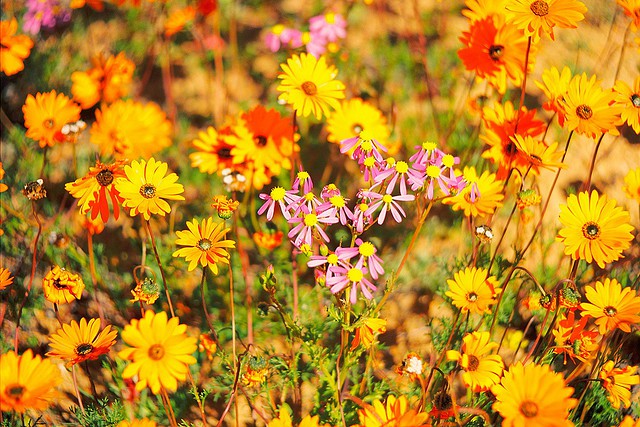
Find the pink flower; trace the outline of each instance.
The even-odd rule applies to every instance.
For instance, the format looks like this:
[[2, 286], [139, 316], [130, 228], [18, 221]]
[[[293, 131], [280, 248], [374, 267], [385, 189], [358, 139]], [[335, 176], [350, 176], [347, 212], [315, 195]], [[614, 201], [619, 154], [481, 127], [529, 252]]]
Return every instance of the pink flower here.
[[374, 179], [374, 185], [372, 188], [383, 183], [387, 178], [392, 177], [388, 183], [385, 192], [390, 195], [394, 190], [397, 182], [399, 182], [400, 194], [405, 195], [407, 194], [407, 182], [408, 180], [411, 186], [419, 188], [422, 184], [423, 181], [421, 173], [411, 167], [405, 161], [398, 161], [384, 170], [379, 172]]
[[292, 186], [292, 190], [299, 191], [300, 184], [302, 184], [302, 190], [304, 194], [311, 192], [313, 189], [314, 184], [309, 173], [301, 169], [297, 174]]
[[308, 212], [304, 207], [299, 212], [298, 216], [290, 218], [288, 221], [290, 225], [297, 224], [290, 231], [288, 235], [294, 245], [299, 248], [304, 244], [311, 246], [313, 242], [314, 236], [318, 236], [326, 242], [330, 241], [329, 237], [322, 228], [322, 225], [334, 224], [338, 222], [338, 218], [329, 211], [318, 213]]
[[371, 215], [380, 207], [382, 207], [377, 221], [379, 225], [383, 224], [386, 217], [387, 211], [390, 211], [395, 221], [399, 223], [401, 222], [403, 217], [407, 216], [397, 201], [407, 202], [405, 201], [413, 201], [416, 197], [413, 195], [402, 195], [392, 196], [388, 194], [383, 195], [375, 192], [367, 191], [365, 195], [373, 201], [366, 213], [367, 214]]
[[350, 302], [354, 305], [357, 301], [357, 288], [359, 287], [366, 299], [373, 299], [373, 294], [371, 293], [377, 289], [365, 276], [367, 272], [365, 267], [360, 268], [347, 265], [349, 266], [342, 266], [330, 267], [333, 273], [332, 277], [326, 279], [326, 285], [330, 287], [331, 293], [336, 294], [351, 285], [350, 298]]
[[341, 153], [346, 153], [355, 147], [355, 148], [352, 154], [352, 158], [357, 161], [359, 165], [363, 164], [366, 158], [370, 157], [374, 157], [376, 161], [380, 162], [384, 160], [381, 152], [387, 152], [387, 149], [374, 138], [371, 132], [365, 129], [356, 137], [346, 139], [340, 142], [340, 149]]
[[335, 252], [339, 260], [344, 261], [348, 261], [352, 258], [359, 255], [358, 261], [356, 262], [355, 267], [368, 269], [373, 279], [377, 279], [380, 275], [384, 274], [384, 269], [382, 266], [382, 259], [376, 255], [377, 249], [371, 242], [364, 242], [359, 238], [355, 241], [358, 247], [343, 248], [341, 247], [337, 248]]
[[268, 221], [272, 220], [274, 214], [275, 204], [279, 205], [281, 212], [287, 221], [291, 216], [288, 207], [300, 198], [294, 190], [285, 190], [281, 187], [274, 187], [269, 194], [263, 193], [259, 195], [259, 198], [266, 201], [264, 205], [258, 210], [257, 214], [261, 215], [266, 211], [267, 213], [266, 217]]
[[328, 200], [317, 207], [317, 211], [320, 212], [328, 211], [334, 216], [338, 217], [342, 225], [347, 225], [348, 222], [353, 219], [353, 214], [347, 205], [347, 200], [342, 195], [338, 194], [337, 195], [331, 196]]
[[307, 52], [317, 58], [318, 58], [327, 51], [327, 40], [322, 37], [318, 34], [310, 33], [304, 33], [302, 39], [305, 45]]
[[316, 34], [323, 39], [329, 42], [335, 42], [339, 39], [344, 39], [346, 36], [346, 20], [340, 15], [332, 13], [328, 13], [326, 14], [312, 17], [309, 21], [310, 25], [310, 31], [312, 34]]

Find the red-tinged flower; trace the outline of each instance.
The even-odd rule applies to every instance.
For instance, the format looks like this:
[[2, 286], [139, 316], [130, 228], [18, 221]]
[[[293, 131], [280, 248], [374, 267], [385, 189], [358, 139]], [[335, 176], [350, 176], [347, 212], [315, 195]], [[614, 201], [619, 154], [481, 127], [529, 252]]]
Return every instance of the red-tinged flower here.
[[164, 34], [166, 37], [170, 37], [175, 34], [182, 30], [187, 24], [194, 20], [196, 13], [196, 7], [188, 6], [174, 11], [168, 16], [166, 21], [164, 25]]
[[265, 249], [271, 251], [281, 245], [284, 235], [283, 231], [267, 232], [257, 231], [259, 232], [254, 233], [252, 237], [257, 246]]
[[595, 339], [599, 334], [595, 331], [587, 331], [585, 329], [589, 316], [585, 316], [576, 321], [575, 316], [575, 311], [571, 310], [566, 316], [558, 322], [557, 326], [552, 332], [555, 338], [555, 345], [553, 348], [554, 353], [559, 354], [565, 354], [565, 362], [568, 355], [574, 363], [574, 357], [583, 362], [591, 358], [598, 346]]
[[110, 200], [113, 207], [114, 220], [119, 218], [119, 207], [123, 200], [116, 187], [116, 183], [120, 180], [126, 178], [123, 168], [126, 162], [123, 160], [117, 160], [111, 164], [104, 164], [97, 160], [95, 166], [91, 167], [87, 175], [71, 183], [66, 183], [65, 188], [74, 197], [78, 199], [78, 205], [82, 214], [91, 213], [91, 219], [95, 220], [99, 214], [103, 223], [107, 223], [110, 213], [109, 202]]

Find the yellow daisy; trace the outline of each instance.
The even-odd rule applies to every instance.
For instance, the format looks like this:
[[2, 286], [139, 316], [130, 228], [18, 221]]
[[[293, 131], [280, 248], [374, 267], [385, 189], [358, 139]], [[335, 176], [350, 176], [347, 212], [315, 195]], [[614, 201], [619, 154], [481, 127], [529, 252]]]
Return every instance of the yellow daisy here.
[[334, 66], [328, 66], [324, 55], [317, 59], [312, 54], [303, 53], [299, 56], [295, 54], [280, 66], [284, 72], [278, 76], [282, 80], [277, 90], [283, 92], [278, 98], [293, 106], [294, 110], [303, 117], [313, 114], [318, 120], [329, 114], [329, 108], [338, 109], [339, 105], [338, 99], [344, 99], [344, 84], [335, 79], [337, 72]]
[[64, 141], [64, 137], [61, 132], [62, 128], [67, 124], [77, 122], [80, 118], [80, 107], [63, 94], [59, 94], [55, 90], [45, 93], [37, 93], [35, 97], [32, 95], [28, 95], [22, 109], [24, 114], [25, 126], [27, 129], [26, 136], [39, 142], [40, 147], [52, 146], [56, 143]]
[[232, 145], [222, 136], [231, 132], [231, 126], [224, 126], [225, 132], [217, 132], [215, 128], [209, 126], [205, 132], [199, 132], [198, 137], [191, 143], [197, 151], [189, 155], [192, 167], [197, 167], [201, 172], [212, 174], [233, 166], [233, 157], [231, 154]]
[[468, 9], [463, 9], [461, 13], [472, 22], [481, 20], [488, 17], [499, 16], [504, 16], [506, 12], [505, 6], [510, 0], [465, 0], [465, 4]]
[[76, 299], [80, 299], [84, 290], [85, 285], [80, 275], [72, 273], [56, 265], [47, 273], [43, 279], [43, 289], [45, 298], [52, 303], [57, 304], [70, 303]]
[[341, 141], [358, 135], [365, 129], [375, 136], [377, 141], [383, 146], [388, 147], [388, 141], [390, 132], [386, 124], [386, 119], [380, 111], [376, 107], [358, 98], [343, 101], [337, 109], [328, 116], [326, 128], [328, 133], [327, 140], [333, 143], [340, 144]]
[[172, 125], [158, 105], [152, 102], [144, 104], [131, 100], [117, 100], [112, 104], [95, 111], [96, 121], [92, 126], [90, 140], [99, 147], [100, 151], [103, 155], [112, 155], [117, 158], [128, 159], [141, 157], [146, 158], [171, 145], [171, 139]]
[[637, 31], [640, 26], [640, 0], [617, 0], [617, 4], [623, 8], [625, 15], [632, 19], [632, 30]]
[[398, 427], [426, 427], [431, 425], [427, 422], [430, 414], [410, 408], [406, 396], [401, 396], [397, 398], [393, 395], [389, 395], [384, 405], [379, 399], [374, 400], [372, 405], [368, 405], [358, 410], [359, 423], [353, 427], [385, 427], [389, 426]]
[[497, 179], [495, 174], [485, 171], [479, 177], [474, 167], [465, 167], [463, 171], [463, 176], [468, 185], [461, 191], [453, 196], [443, 199], [443, 203], [451, 205], [454, 211], [460, 210], [464, 211], [465, 216], [482, 217], [492, 214], [496, 208], [502, 206], [504, 197], [503, 191], [503, 182]]
[[[278, 417], [272, 419], [269, 423], [267, 427], [293, 427], [293, 424], [289, 410], [284, 404], [280, 408]], [[321, 424], [319, 420], [319, 416], [315, 416], [307, 415], [300, 422], [297, 427], [330, 427], [329, 424]]]
[[577, 405], [577, 400], [570, 397], [575, 389], [566, 386], [563, 376], [552, 371], [549, 366], [532, 364], [524, 365], [518, 361], [505, 372], [500, 384], [493, 386], [490, 391], [496, 396], [496, 401], [493, 405], [493, 409], [499, 412], [503, 419], [502, 426], [516, 426], [539, 427], [553, 426], [558, 427], [573, 427], [573, 423], [568, 420], [569, 411]]
[[494, 304], [498, 295], [501, 290], [497, 279], [493, 276], [488, 276], [488, 271], [484, 268], [468, 267], [463, 270], [456, 272], [453, 279], [446, 280], [450, 289], [444, 294], [453, 299], [452, 303], [463, 312], [468, 312], [482, 314], [491, 312], [490, 305]]
[[175, 317], [168, 320], [165, 312], [155, 313], [148, 309], [142, 319], [131, 319], [131, 323], [125, 326], [121, 334], [122, 340], [131, 347], [118, 352], [119, 357], [132, 362], [123, 370], [123, 378], [130, 379], [137, 375], [138, 381], [136, 388], [139, 392], [148, 386], [154, 394], [160, 393], [161, 387], [168, 391], [176, 391], [178, 380], [182, 381], [186, 379], [190, 364], [195, 364], [196, 360], [192, 355], [197, 349], [197, 339], [186, 335], [187, 326], [179, 323], [179, 319]]
[[603, 282], [597, 281], [595, 287], [591, 286], [586, 287], [585, 292], [586, 298], [590, 302], [581, 304], [582, 316], [590, 316], [594, 318], [596, 325], [598, 325], [600, 334], [604, 334], [618, 328], [625, 332], [631, 332], [630, 326], [640, 321], [640, 298], [634, 289], [627, 287], [623, 289], [620, 283], [615, 279], [606, 278]]
[[558, 233], [556, 239], [565, 244], [564, 253], [571, 256], [573, 260], [583, 259], [590, 263], [595, 261], [600, 268], [604, 268], [606, 264], [617, 260], [622, 257], [622, 252], [628, 248], [633, 237], [631, 233], [633, 226], [629, 224], [630, 220], [629, 213], [620, 207], [616, 207], [616, 200], [608, 200], [606, 196], [600, 196], [594, 189], [591, 194], [584, 192], [574, 195], [570, 195], [566, 205], [561, 205], [559, 218], [564, 227]]
[[117, 427], [156, 427], [157, 425], [155, 421], [149, 420], [148, 418], [144, 418], [140, 420], [125, 421], [122, 421], [115, 426]]
[[524, 31], [526, 35], [532, 37], [534, 41], [538, 41], [543, 34], [549, 35], [552, 40], [555, 40], [553, 29], [556, 25], [561, 28], [577, 28], [576, 23], [584, 19], [584, 15], [587, 11], [586, 7], [582, 2], [575, 0], [513, 0], [506, 5], [507, 15], [507, 19]]
[[624, 179], [624, 183], [625, 183], [623, 188], [625, 192], [630, 199], [635, 200], [640, 204], [640, 167], [632, 170], [626, 175]]
[[558, 150], [558, 143], [555, 142], [548, 146], [542, 141], [537, 140], [528, 135], [523, 136], [517, 134], [511, 137], [511, 139], [520, 153], [521, 153], [531, 167], [532, 172], [539, 173], [541, 168], [552, 170], [559, 168], [565, 168], [567, 165], [561, 161], [565, 151]]
[[640, 376], [636, 374], [638, 366], [628, 366], [624, 368], [614, 368], [615, 365], [613, 361], [607, 361], [599, 373], [599, 378], [602, 382], [602, 386], [606, 390], [608, 394], [607, 398], [615, 409], [619, 409], [622, 405], [625, 409], [630, 406], [631, 391], [631, 387], [640, 384]]
[[194, 270], [199, 263], [202, 267], [208, 266], [214, 274], [218, 275], [218, 263], [222, 263], [229, 264], [229, 254], [226, 249], [231, 248], [235, 248], [235, 242], [232, 240], [226, 240], [225, 237], [230, 228], [225, 228], [225, 222], [214, 223], [213, 218], [209, 217], [199, 224], [197, 220], [187, 221], [188, 230], [177, 231], [176, 245], [187, 246], [176, 250], [173, 254], [174, 257], [183, 257], [190, 263], [188, 269], [190, 271]]
[[62, 328], [58, 329], [56, 333], [50, 336], [50, 346], [53, 350], [47, 353], [47, 356], [56, 357], [67, 361], [67, 368], [78, 363], [88, 360], [95, 360], [100, 356], [108, 353], [110, 349], [115, 343], [117, 332], [108, 325], [100, 332], [100, 319], [90, 319], [88, 323], [85, 318], [82, 318], [79, 324], [73, 319], [70, 324], [63, 324]]
[[579, 133], [595, 139], [602, 133], [608, 132], [613, 135], [619, 134], [616, 128], [623, 108], [619, 106], [613, 105], [616, 96], [615, 92], [603, 90], [594, 75], [589, 79], [585, 73], [573, 77], [569, 84], [567, 92], [561, 102], [565, 113], [565, 127], [570, 130], [574, 130]]
[[562, 102], [572, 79], [572, 73], [569, 67], [564, 66], [561, 73], [555, 66], [544, 70], [541, 77], [542, 81], [536, 81], [535, 83], [544, 93], [548, 100], [547, 102], [543, 104], [543, 108], [549, 111], [554, 111], [560, 114], [559, 122], [562, 127], [564, 120], [564, 111]]
[[449, 360], [453, 360], [458, 362], [461, 368], [465, 371], [462, 376], [465, 386], [470, 388], [475, 392], [486, 391], [499, 382], [504, 368], [504, 364], [500, 355], [493, 355], [487, 354], [497, 348], [498, 344], [494, 342], [490, 342], [490, 336], [489, 332], [474, 332], [466, 335], [463, 339], [462, 353], [454, 350], [447, 351], [446, 355]]
[[29, 409], [42, 411], [48, 408], [52, 399], [58, 397], [58, 393], [53, 389], [62, 382], [60, 371], [49, 359], [43, 359], [38, 355], [34, 357], [31, 349], [29, 349], [19, 357], [13, 350], [0, 356], [0, 405], [0, 410], [4, 412], [15, 411], [22, 414]]
[[620, 80], [616, 81], [614, 88], [616, 95], [615, 100], [617, 105], [624, 108], [621, 113], [621, 120], [629, 125], [633, 129], [636, 134], [640, 134], [640, 76], [634, 80], [633, 89], [625, 82]]
[[116, 182], [116, 188], [123, 199], [123, 207], [129, 208], [131, 217], [141, 213], [145, 219], [149, 220], [152, 214], [158, 214], [164, 216], [172, 210], [166, 200], [186, 200], [181, 195], [184, 191], [184, 187], [176, 182], [179, 178], [174, 172], [167, 175], [168, 167], [167, 163], [161, 162], [151, 158], [147, 163], [145, 160], [135, 161], [124, 167], [126, 178]]

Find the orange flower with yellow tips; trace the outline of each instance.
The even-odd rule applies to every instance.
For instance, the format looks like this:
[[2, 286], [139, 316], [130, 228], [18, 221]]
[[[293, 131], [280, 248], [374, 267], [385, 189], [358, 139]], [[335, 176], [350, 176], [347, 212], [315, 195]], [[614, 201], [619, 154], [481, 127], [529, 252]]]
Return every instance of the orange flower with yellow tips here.
[[9, 76], [16, 74], [24, 69], [24, 60], [29, 57], [32, 48], [34, 44], [32, 40], [27, 35], [16, 35], [18, 24], [16, 19], [13, 18], [9, 20], [0, 22], [0, 71]]
[[585, 291], [586, 298], [589, 302], [580, 304], [583, 316], [590, 316], [594, 318], [596, 325], [598, 325], [600, 334], [604, 335], [608, 332], [619, 329], [625, 332], [631, 332], [630, 325], [640, 322], [640, 297], [634, 289], [630, 287], [622, 288], [622, 285], [615, 279], [606, 278], [604, 282], [596, 281], [595, 286], [586, 286]]
[[43, 279], [43, 288], [45, 299], [55, 304], [70, 303], [76, 299], [80, 299], [84, 290], [85, 285], [80, 275], [72, 273], [56, 265], [47, 273]]
[[499, 382], [504, 368], [504, 364], [500, 355], [496, 355], [487, 354], [498, 348], [498, 344], [494, 342], [490, 342], [490, 336], [489, 332], [474, 332], [463, 336], [462, 353], [454, 350], [447, 351], [446, 355], [449, 360], [457, 361], [460, 366], [464, 371], [462, 376], [465, 386], [470, 388], [475, 392], [486, 391]]
[[375, 318], [365, 318], [362, 322], [361, 326], [357, 326], [351, 348], [352, 350], [356, 349], [360, 344], [366, 349], [370, 348], [375, 341], [378, 335], [384, 333], [386, 330], [387, 321], [385, 319]]
[[110, 348], [114, 345], [117, 334], [115, 330], [111, 331], [111, 325], [108, 325], [100, 332], [100, 319], [91, 319], [87, 322], [86, 318], [82, 318], [79, 323], [74, 320], [69, 324], [63, 324], [61, 328], [54, 334], [50, 336], [50, 347], [53, 349], [47, 353], [47, 356], [56, 357], [65, 360], [67, 367], [80, 363], [86, 360], [95, 360], [100, 356], [109, 352]]
[[602, 386], [607, 392], [607, 398], [615, 409], [622, 407], [626, 408], [631, 405], [631, 388], [636, 385], [640, 384], [640, 376], [636, 373], [639, 367], [635, 366], [627, 366], [624, 368], [615, 368], [615, 363], [610, 360], [605, 363], [599, 374], [599, 378], [602, 382]]
[[111, 103], [127, 95], [131, 84], [133, 73], [135, 69], [135, 64], [130, 60], [122, 52], [115, 56], [111, 55], [105, 59], [103, 55], [98, 55], [92, 59], [93, 67], [86, 72], [78, 71], [71, 74], [71, 79], [73, 83], [71, 91], [74, 97], [80, 104], [83, 109], [88, 109], [100, 101]]
[[533, 41], [538, 41], [543, 34], [548, 35], [553, 41], [555, 38], [554, 31], [554, 27], [565, 28], [577, 28], [576, 23], [584, 19], [587, 8], [583, 3], [577, 0], [511, 0], [506, 6], [508, 20], [523, 30], [527, 36], [532, 37]]

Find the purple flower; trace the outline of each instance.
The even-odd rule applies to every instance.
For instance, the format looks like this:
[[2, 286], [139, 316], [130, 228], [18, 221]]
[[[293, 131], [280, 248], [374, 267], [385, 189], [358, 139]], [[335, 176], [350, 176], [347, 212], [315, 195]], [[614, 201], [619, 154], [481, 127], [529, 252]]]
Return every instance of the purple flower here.
[[23, 31], [34, 35], [39, 33], [42, 28], [47, 29], [52, 29], [58, 24], [69, 22], [71, 15], [69, 10], [63, 8], [57, 0], [27, 0], [26, 4], [27, 10], [24, 16]]
[[384, 161], [381, 152], [385, 152], [388, 150], [375, 139], [371, 133], [365, 129], [356, 137], [346, 139], [340, 142], [340, 149], [341, 153], [346, 153], [355, 147], [355, 148], [352, 154], [352, 158], [357, 161], [359, 165], [363, 164], [366, 158], [370, 157], [374, 157], [376, 161], [380, 162]]
[[372, 188], [382, 184], [387, 178], [392, 177], [387, 184], [386, 191], [387, 194], [391, 194], [394, 190], [397, 182], [399, 182], [400, 194], [405, 195], [407, 194], [407, 180], [412, 187], [419, 188], [422, 184], [422, 174], [408, 165], [405, 161], [399, 161], [393, 163], [391, 166], [380, 172], [375, 176], [374, 180], [375, 184]]
[[303, 45], [302, 34], [300, 31], [284, 27], [283, 25], [279, 24], [272, 27], [266, 35], [265, 38], [265, 44], [270, 51], [274, 53], [280, 50], [283, 44], [292, 48], [297, 48]]
[[322, 37], [318, 34], [310, 33], [304, 33], [302, 40], [304, 41], [307, 52], [317, 58], [318, 58], [327, 51], [327, 40]]
[[328, 13], [326, 14], [312, 17], [309, 21], [310, 25], [310, 31], [312, 34], [316, 34], [323, 39], [329, 42], [335, 42], [339, 39], [344, 39], [346, 36], [346, 20], [340, 15], [332, 13]]

